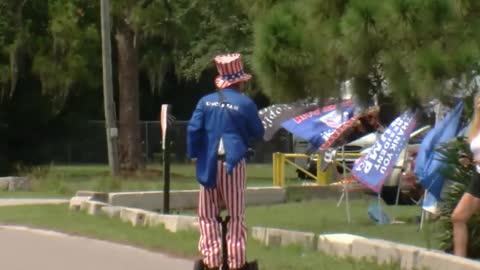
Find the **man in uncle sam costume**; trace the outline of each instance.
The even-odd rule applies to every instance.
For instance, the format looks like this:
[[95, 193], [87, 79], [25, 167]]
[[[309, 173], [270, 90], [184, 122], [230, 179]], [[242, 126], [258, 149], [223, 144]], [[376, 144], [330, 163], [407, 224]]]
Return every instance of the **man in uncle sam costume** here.
[[243, 94], [245, 81], [251, 80], [251, 75], [244, 72], [240, 53], [215, 56], [215, 62], [219, 73], [214, 82], [219, 90], [200, 99], [188, 124], [187, 135], [188, 154], [189, 158], [196, 160], [196, 177], [200, 184], [199, 205], [198, 213], [200, 233], [199, 250], [203, 258], [203, 262], [207, 269], [217, 269], [222, 265], [221, 242], [221, 227], [217, 220], [221, 210], [221, 206], [225, 205], [228, 214], [231, 218], [228, 224], [227, 235], [228, 263], [230, 269], [249, 269], [246, 260], [246, 236], [245, 209], [246, 169], [245, 159], [247, 154], [249, 140], [253, 138], [262, 138], [264, 134], [264, 129], [258, 114], [257, 106], [250, 98]]

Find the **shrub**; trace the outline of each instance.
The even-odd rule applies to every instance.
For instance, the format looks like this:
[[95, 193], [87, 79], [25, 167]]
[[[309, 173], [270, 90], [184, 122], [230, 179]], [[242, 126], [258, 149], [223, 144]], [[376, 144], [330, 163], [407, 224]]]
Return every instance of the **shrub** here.
[[[441, 230], [440, 239], [440, 247], [447, 252], [453, 251], [453, 230], [451, 220], [452, 213], [469, 184], [471, 180], [473, 172], [471, 168], [465, 168], [458, 162], [459, 152], [470, 153], [469, 146], [465, 139], [466, 138], [460, 138], [449, 143], [441, 145], [440, 149], [438, 151], [442, 154], [442, 158], [447, 164], [442, 173], [452, 184], [447, 187], [444, 191], [443, 197], [444, 201], [441, 208], [440, 221]], [[480, 258], [480, 215], [475, 214], [468, 223], [468, 235], [469, 239], [468, 248], [468, 257], [473, 258]]]

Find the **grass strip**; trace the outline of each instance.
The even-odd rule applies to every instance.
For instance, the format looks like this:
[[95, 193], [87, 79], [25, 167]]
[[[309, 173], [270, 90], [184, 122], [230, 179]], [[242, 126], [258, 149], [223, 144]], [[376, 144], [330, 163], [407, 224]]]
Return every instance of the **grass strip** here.
[[[78, 235], [116, 242], [168, 253], [174, 255], [193, 259], [198, 257], [197, 247], [198, 233], [192, 232], [171, 233], [160, 227], [133, 227], [116, 219], [112, 219], [103, 216], [93, 217], [81, 212], [69, 212], [67, 205], [39, 205], [37, 206], [24, 206], [0, 207], [0, 223], [21, 225], [58, 231], [74, 235]], [[344, 269], [365, 270], [369, 269], [376, 270], [387, 270], [400, 269], [394, 265], [386, 265], [380, 266], [374, 263], [366, 261], [356, 261], [349, 259], [340, 259], [327, 256], [322, 253], [293, 246], [281, 248], [272, 248], [266, 247], [255, 241], [249, 239], [248, 246], [248, 259], [258, 259], [262, 270], [284, 270], [297, 269], [301, 270], [314, 269]]]

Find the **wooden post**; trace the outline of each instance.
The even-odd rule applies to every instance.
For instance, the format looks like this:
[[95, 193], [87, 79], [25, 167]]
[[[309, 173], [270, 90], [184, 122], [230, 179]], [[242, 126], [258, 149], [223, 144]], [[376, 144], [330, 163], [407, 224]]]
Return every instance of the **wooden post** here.
[[109, 0], [101, 0], [101, 19], [102, 53], [103, 77], [104, 107], [105, 116], [106, 134], [107, 142], [108, 158], [110, 170], [112, 176], [118, 176], [119, 174], [118, 140], [118, 130], [116, 126], [116, 121], [115, 108], [113, 94], [112, 69], [111, 59], [110, 16]]

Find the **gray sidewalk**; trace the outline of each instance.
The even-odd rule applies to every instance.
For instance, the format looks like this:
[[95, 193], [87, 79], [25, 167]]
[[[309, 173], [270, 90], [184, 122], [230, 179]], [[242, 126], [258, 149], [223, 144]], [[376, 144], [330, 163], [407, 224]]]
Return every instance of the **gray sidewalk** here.
[[0, 237], [1, 241], [0, 252], [2, 256], [1, 269], [18, 270], [79, 270], [92, 269], [115, 270], [149, 270], [172, 269], [193, 269], [193, 262], [188, 260], [175, 258], [159, 253], [152, 252], [134, 247], [81, 237], [77, 237], [55, 232], [12, 226], [0, 226]]
[[[32, 229], [16, 226], [0, 226], [0, 237], [1, 241], [0, 250], [2, 257], [0, 269], [19, 270], [80, 270], [91, 269], [114, 270], [133, 270], [186, 269], [193, 269], [193, 262], [188, 260], [176, 258], [167, 255], [125, 245], [117, 244], [99, 240], [73, 236], [51, 231]], [[45, 199], [39, 198], [27, 199], [0, 199], [0, 206], [54, 204], [68, 203], [69, 199]]]

